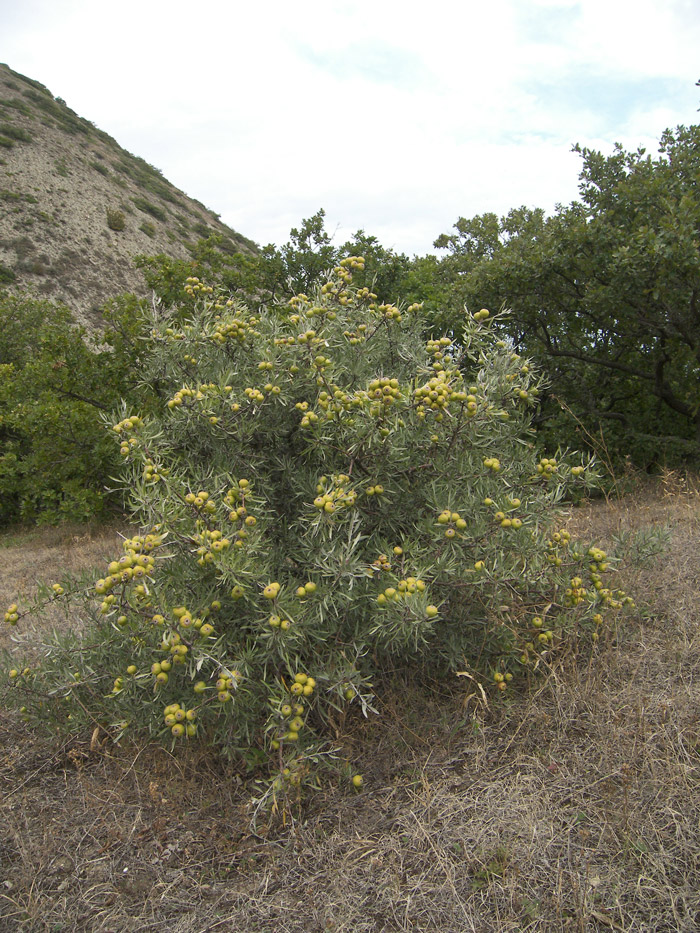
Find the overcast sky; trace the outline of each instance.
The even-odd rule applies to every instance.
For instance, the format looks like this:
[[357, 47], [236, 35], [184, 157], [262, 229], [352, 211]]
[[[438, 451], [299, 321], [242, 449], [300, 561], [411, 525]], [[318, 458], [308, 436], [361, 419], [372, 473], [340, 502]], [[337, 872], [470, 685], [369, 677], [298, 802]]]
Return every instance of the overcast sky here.
[[360, 228], [378, 237], [383, 244], [411, 254], [431, 252], [434, 238], [450, 229], [458, 217], [526, 205], [549, 210], [576, 197], [581, 158], [570, 151], [573, 143], [610, 152], [614, 143], [653, 150], [664, 128], [697, 122], [700, 89], [700, 0], [458, 0], [346, 2], [342, 0], [244, 0], [119, 0], [0, 0], [0, 61], [42, 83], [78, 113], [114, 137], [120, 145], [159, 168], [171, 182], [221, 215], [223, 221], [261, 244], [286, 242], [290, 228], [322, 207], [338, 243]]

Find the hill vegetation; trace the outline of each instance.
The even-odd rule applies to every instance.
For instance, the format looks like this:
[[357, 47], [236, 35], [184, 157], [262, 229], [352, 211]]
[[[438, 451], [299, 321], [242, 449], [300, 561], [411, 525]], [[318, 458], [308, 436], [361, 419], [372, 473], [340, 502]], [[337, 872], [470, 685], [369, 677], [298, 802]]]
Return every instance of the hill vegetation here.
[[436, 255], [410, 256], [387, 249], [364, 230], [340, 245], [327, 233], [322, 209], [292, 230], [287, 244], [259, 248], [172, 186], [156, 169], [131, 154], [38, 83], [0, 66], [0, 341], [0, 503], [0, 522], [84, 519], [124, 505], [118, 493], [105, 494], [119, 465], [106, 443], [102, 419], [121, 402], [154, 412], [165, 402], [158, 381], [141, 378], [151, 352], [152, 306], [179, 319], [191, 314], [194, 306], [185, 284], [190, 276], [244, 303], [251, 312], [322, 285], [331, 269], [349, 255], [365, 258], [355, 281], [389, 301], [420, 305], [421, 329], [426, 338], [447, 333], [459, 341], [465, 311], [509, 309], [494, 325], [503, 339], [538, 366], [546, 377], [532, 418], [542, 450], [572, 445], [594, 451], [609, 469], [619, 470], [628, 462], [644, 470], [700, 464], [700, 325], [699, 320], [700, 126], [680, 127], [663, 135], [657, 156], [617, 149], [610, 157], [582, 148], [581, 199], [547, 217], [541, 210], [519, 207], [500, 218], [491, 213], [459, 221], [435, 241]]

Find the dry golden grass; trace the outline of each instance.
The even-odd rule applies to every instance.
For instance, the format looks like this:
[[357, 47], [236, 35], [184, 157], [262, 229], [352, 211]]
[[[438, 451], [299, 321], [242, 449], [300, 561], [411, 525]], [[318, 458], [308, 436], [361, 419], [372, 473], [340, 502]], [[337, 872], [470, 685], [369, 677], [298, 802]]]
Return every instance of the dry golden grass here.
[[[529, 693], [486, 708], [466, 701], [462, 679], [429, 699], [410, 683], [385, 688], [381, 720], [347, 724], [343, 738], [347, 753], [365, 774], [365, 787], [356, 794], [326, 789], [280, 820], [250, 828], [250, 785], [246, 776], [198, 751], [173, 755], [160, 748], [90, 748], [89, 742], [57, 746], [30, 736], [11, 715], [0, 724], [0, 815], [0, 930], [203, 933], [234, 930], [276, 933], [431, 931], [468, 933], [624, 931], [628, 933], [690, 933], [700, 928], [700, 719], [700, 497], [692, 486], [668, 475], [666, 481], [610, 504], [598, 503], [573, 510], [569, 527], [627, 554], [623, 585], [638, 598], [638, 616], [602, 640], [592, 659], [571, 658]], [[19, 574], [24, 579], [39, 575], [28, 555]]]

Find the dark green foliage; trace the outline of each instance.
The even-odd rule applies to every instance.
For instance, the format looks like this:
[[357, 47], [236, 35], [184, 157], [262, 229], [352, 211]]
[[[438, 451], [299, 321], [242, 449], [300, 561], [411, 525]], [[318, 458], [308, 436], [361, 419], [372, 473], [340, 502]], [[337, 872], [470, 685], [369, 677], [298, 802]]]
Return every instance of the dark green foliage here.
[[0, 263], [0, 284], [5, 284], [10, 283], [15, 281], [16, 275], [13, 270], [2, 263]]
[[186, 278], [195, 274], [208, 282], [214, 282], [231, 294], [257, 302], [256, 295], [261, 289], [259, 259], [246, 253], [229, 252], [230, 239], [225, 240], [219, 235], [213, 235], [191, 247], [192, 258], [188, 260], [174, 259], [163, 254], [136, 257], [135, 264], [143, 274], [147, 285], [156, 295], [166, 309], [189, 300], [182, 286]]
[[0, 99], [0, 106], [12, 109], [26, 116], [32, 116], [32, 109], [25, 102], [18, 98]]
[[192, 225], [192, 230], [200, 236], [200, 238], [206, 239], [211, 235], [211, 231], [209, 227], [203, 222], [199, 221]]
[[31, 134], [25, 130], [12, 124], [2, 123], [0, 126], [0, 134], [15, 141], [26, 142], [31, 142], [32, 138]]
[[107, 167], [102, 163], [98, 161], [90, 161], [90, 166], [103, 176], [109, 176], [109, 171]]
[[100, 515], [106, 507], [119, 505], [119, 496], [105, 496], [104, 490], [118, 466], [113, 447], [107, 441], [101, 419], [116, 406], [121, 398], [132, 394], [141, 347], [137, 337], [140, 306], [125, 300], [112, 311], [102, 350], [90, 350], [84, 332], [74, 326], [68, 309], [50, 302], [0, 293], [0, 523], [32, 521], [86, 520]]
[[153, 204], [145, 199], [140, 197], [135, 197], [131, 199], [133, 204], [137, 207], [137, 209], [152, 216], [157, 219], [164, 222], [167, 218], [167, 212], [162, 208]]
[[577, 147], [582, 156], [581, 201], [559, 209], [548, 219], [541, 210], [517, 209], [500, 219], [492, 214], [456, 222], [454, 233], [439, 238], [435, 245], [450, 252], [442, 264], [454, 286], [454, 299], [443, 309], [441, 323], [458, 320], [463, 303], [473, 310], [483, 305], [496, 309], [507, 303], [513, 314], [504, 328], [519, 348], [537, 358], [552, 384], [543, 414], [561, 438], [560, 399], [581, 419], [584, 436], [619, 460], [629, 456], [640, 467], [662, 460], [675, 464], [700, 457], [700, 332], [697, 303], [700, 290], [700, 199], [697, 182], [700, 171], [700, 126], [665, 132], [657, 158], [619, 148], [610, 156]]
[[34, 196], [29, 194], [12, 192], [6, 189], [2, 189], [0, 192], [0, 201], [13, 202], [24, 202], [34, 204], [38, 203], [38, 199]]
[[45, 88], [41, 91], [33, 89], [22, 92], [25, 96], [38, 106], [44, 113], [54, 118], [64, 131], [74, 134], [90, 135], [94, 128], [90, 122], [80, 117], [63, 102], [59, 98], [54, 99], [50, 92]]

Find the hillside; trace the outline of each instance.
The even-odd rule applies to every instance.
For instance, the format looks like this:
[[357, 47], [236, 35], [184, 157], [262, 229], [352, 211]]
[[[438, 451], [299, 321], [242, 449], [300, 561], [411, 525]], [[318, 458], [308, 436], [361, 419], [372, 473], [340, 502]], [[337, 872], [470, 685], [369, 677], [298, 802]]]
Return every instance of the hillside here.
[[12, 71], [8, 66], [0, 63], [0, 288], [30, 289], [40, 296], [65, 302], [84, 325], [93, 325], [106, 298], [127, 291], [145, 294], [143, 278], [133, 264], [134, 255], [164, 253], [176, 258], [187, 258], [188, 248], [202, 238], [216, 234], [222, 236], [222, 250], [255, 252], [255, 244], [220, 222], [217, 215], [173, 186], [153, 166], [123, 149], [114, 139], [78, 115], [40, 83]]

